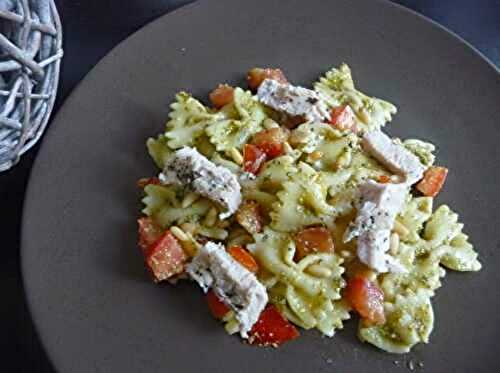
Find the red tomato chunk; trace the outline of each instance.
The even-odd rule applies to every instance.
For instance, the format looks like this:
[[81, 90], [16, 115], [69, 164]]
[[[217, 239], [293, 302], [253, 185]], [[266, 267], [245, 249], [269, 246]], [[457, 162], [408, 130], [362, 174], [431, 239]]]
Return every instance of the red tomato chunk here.
[[236, 214], [236, 218], [237, 222], [251, 234], [259, 233], [262, 229], [262, 221], [263, 219], [261, 214], [260, 207], [258, 203], [254, 201], [245, 201], [239, 208]]
[[422, 180], [418, 183], [416, 187], [423, 195], [431, 197], [435, 197], [439, 193], [443, 186], [446, 179], [448, 173], [448, 169], [443, 167], [433, 166], [427, 169]]
[[355, 115], [349, 105], [344, 105], [339, 107], [335, 108], [331, 111], [330, 120], [329, 122], [335, 127], [341, 130], [350, 130], [355, 132]]
[[281, 83], [288, 83], [288, 82], [284, 74], [280, 69], [262, 68], [253, 68], [248, 72], [247, 77], [248, 86], [253, 90], [257, 90], [261, 83], [266, 79], [270, 79], [275, 80]]
[[384, 295], [382, 291], [378, 288], [376, 284], [363, 277], [358, 276], [349, 280], [345, 289], [345, 293], [346, 298], [354, 309], [359, 313], [362, 318], [370, 324], [385, 324], [384, 304], [383, 306]]
[[230, 308], [217, 296], [213, 290], [209, 290], [207, 294], [206, 293], [206, 298], [208, 306], [214, 318], [218, 319], [219, 320], [223, 318], [230, 310]]
[[312, 228], [307, 228], [298, 233], [295, 237], [296, 250], [295, 259], [299, 260], [311, 253], [322, 252], [334, 252], [334, 244], [330, 232], [326, 228], [322, 227], [310, 227]]
[[220, 85], [216, 88], [209, 94], [209, 98], [212, 104], [215, 108], [219, 109], [226, 105], [231, 103], [234, 98], [234, 89], [226, 84]]
[[254, 345], [265, 346], [270, 346], [277, 347], [283, 343], [294, 339], [298, 337], [299, 333], [295, 326], [285, 319], [274, 305], [268, 305], [261, 314], [257, 322], [255, 323], [250, 332], [249, 343]]
[[277, 127], [266, 130], [261, 131], [257, 133], [253, 136], [252, 143], [254, 145], [264, 152], [269, 160], [281, 155], [283, 152], [283, 146], [288, 137], [288, 130], [281, 128]]
[[147, 217], [143, 217], [138, 219], [139, 233], [139, 246], [145, 256], [153, 243], [154, 243], [160, 238], [162, 234], [162, 230], [155, 224], [151, 218]]
[[259, 268], [257, 263], [254, 257], [245, 249], [240, 246], [231, 246], [227, 251], [234, 259], [251, 272], [257, 273]]
[[256, 146], [251, 144], [245, 144], [244, 149], [243, 155], [244, 161], [244, 171], [249, 172], [253, 174], [258, 174], [261, 168], [266, 160], [266, 154]]
[[146, 263], [148, 267], [153, 275], [155, 281], [158, 282], [180, 273], [184, 272], [184, 265], [187, 260], [187, 257], [180, 244], [170, 231], [166, 231], [157, 241], [150, 246], [146, 256]]

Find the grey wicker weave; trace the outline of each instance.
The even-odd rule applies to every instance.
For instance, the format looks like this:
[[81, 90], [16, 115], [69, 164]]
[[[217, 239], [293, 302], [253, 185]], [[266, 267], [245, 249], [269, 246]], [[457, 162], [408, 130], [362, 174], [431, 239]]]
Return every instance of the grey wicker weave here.
[[0, 0], [0, 171], [4, 171], [16, 164], [20, 156], [34, 145], [41, 136], [48, 122], [55, 100], [59, 77], [60, 62], [63, 55], [62, 46], [62, 31], [59, 17], [54, 0]]

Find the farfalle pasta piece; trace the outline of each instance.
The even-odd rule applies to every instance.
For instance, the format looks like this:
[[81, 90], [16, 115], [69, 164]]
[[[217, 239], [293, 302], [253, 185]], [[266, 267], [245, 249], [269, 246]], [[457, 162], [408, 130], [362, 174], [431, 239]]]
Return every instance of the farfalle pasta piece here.
[[255, 100], [250, 91], [244, 91], [240, 88], [234, 89], [234, 99], [233, 104], [225, 106], [220, 112], [220, 117], [213, 121], [207, 126], [206, 131], [211, 141], [219, 152], [229, 153], [233, 148], [242, 149], [244, 144], [248, 142], [253, 135], [263, 129], [262, 123], [267, 117], [261, 104]]
[[365, 341], [374, 345], [379, 348], [392, 353], [407, 353], [416, 343], [428, 343], [429, 336], [432, 331], [434, 323], [434, 315], [429, 292], [424, 290], [420, 290], [415, 293], [410, 293], [402, 295], [397, 294], [393, 302], [386, 302], [385, 306], [386, 320], [386, 324], [379, 326], [366, 326], [360, 323], [358, 334], [361, 340]]
[[433, 199], [429, 197], [414, 197], [407, 202], [403, 210], [397, 219], [408, 231], [408, 233], [404, 235], [400, 235], [400, 239], [405, 242], [414, 243], [421, 239], [420, 234], [424, 224], [432, 215]]
[[433, 152], [435, 151], [435, 146], [428, 142], [423, 141], [416, 139], [407, 139], [402, 142], [403, 146], [417, 156], [422, 164], [427, 167], [433, 166], [435, 160], [435, 156]]
[[142, 201], [145, 206], [142, 211], [145, 215], [152, 217], [155, 222], [161, 227], [166, 228], [174, 224], [179, 224], [190, 221], [199, 221], [208, 211], [213, 206], [210, 201], [204, 198], [199, 199], [188, 207], [182, 209], [183, 192], [181, 188], [173, 186], [151, 185], [147, 185], [144, 189], [145, 195]]
[[397, 111], [396, 107], [392, 104], [388, 102], [374, 97], [370, 97], [356, 89], [354, 85], [350, 69], [346, 64], [342, 64], [339, 68], [333, 68], [330, 70], [314, 84], [314, 89], [325, 97], [328, 104], [333, 107], [347, 104], [352, 108], [356, 115], [356, 123], [357, 127], [365, 131], [379, 129], [392, 119], [392, 117]]
[[169, 114], [169, 120], [166, 125], [165, 136], [168, 140], [167, 145], [174, 150], [185, 146], [193, 146], [198, 138], [204, 134], [207, 126], [222, 119], [223, 115], [219, 113], [212, 112], [201, 103], [186, 92], [181, 92], [176, 95], [176, 101], [171, 104], [171, 111]]
[[426, 290], [430, 296], [433, 296], [435, 290], [441, 287], [441, 278], [445, 277], [446, 272], [440, 265], [440, 260], [429, 253], [425, 253], [420, 255], [416, 255], [416, 247], [405, 243], [400, 243], [399, 249], [399, 253], [395, 256], [398, 260], [405, 268], [407, 272], [401, 273], [389, 273], [381, 275], [379, 280], [381, 288], [384, 293], [384, 300], [391, 301], [395, 298], [397, 294], [405, 294], [409, 292], [417, 293], [420, 290]]
[[172, 150], [168, 147], [168, 139], [162, 134], [155, 138], [149, 138], [146, 143], [149, 154], [159, 169], [163, 169], [166, 161], [171, 154], [172, 154]]
[[[270, 300], [277, 305], [290, 320], [307, 329], [316, 328], [328, 336], [333, 336], [335, 329], [342, 328], [342, 321], [349, 318], [348, 308], [343, 302], [339, 302], [341, 289], [346, 285], [342, 275], [344, 271], [341, 260], [335, 253], [319, 253], [308, 255], [298, 262], [294, 262], [295, 250], [295, 245], [291, 235], [277, 232], [268, 228], [261, 234], [255, 236], [256, 242], [252, 247], [253, 252], [262, 264], [267, 272], [273, 275], [276, 279], [273, 285], [269, 288]], [[307, 271], [313, 265], [324, 269], [322, 276], [313, 275]]]
[[288, 232], [295, 231], [302, 227], [315, 224], [319, 224], [331, 219], [336, 213], [335, 208], [329, 204], [326, 199], [327, 195], [327, 187], [319, 182], [319, 175], [315, 170], [305, 163], [298, 164], [298, 172], [290, 176], [289, 181], [283, 182], [283, 190], [277, 193], [279, 201], [273, 205], [273, 210], [270, 214], [272, 220], [271, 227], [279, 231]]
[[448, 206], [442, 204], [434, 213], [426, 224], [423, 234], [423, 238], [427, 241], [434, 251], [434, 255], [439, 256], [442, 264], [451, 269], [459, 271], [477, 271], [481, 269], [481, 264], [477, 258], [478, 254], [474, 251], [473, 246], [468, 241], [468, 236], [462, 233], [463, 224], [458, 222], [458, 215], [450, 210]]

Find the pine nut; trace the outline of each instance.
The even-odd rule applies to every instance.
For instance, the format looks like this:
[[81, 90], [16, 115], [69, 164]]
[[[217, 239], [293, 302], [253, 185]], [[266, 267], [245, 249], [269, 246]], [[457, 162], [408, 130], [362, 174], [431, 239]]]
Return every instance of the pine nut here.
[[188, 222], [181, 224], [180, 227], [184, 232], [191, 234], [191, 235], [195, 233], [197, 226], [196, 228], [196, 224], [192, 223], [189, 223]]
[[186, 208], [192, 205], [196, 200], [200, 198], [201, 197], [197, 194], [193, 192], [188, 192], [183, 199], [181, 206], [182, 208]]
[[369, 124], [370, 120], [369, 114], [366, 110], [365, 108], [361, 108], [358, 112], [359, 117], [363, 123], [368, 124]]
[[192, 235], [186, 232], [186, 236], [189, 238], [185, 241], [181, 241], [181, 244], [184, 250], [190, 257], [194, 257], [200, 249], [201, 249], [202, 245], [196, 241]]
[[269, 118], [266, 118], [263, 122], [263, 124], [264, 128], [269, 129], [275, 128], [279, 128], [279, 124], [277, 123], [273, 120]]
[[392, 233], [390, 237], [390, 242], [389, 251], [391, 255], [397, 255], [399, 251], [399, 246], [400, 242], [399, 235], [396, 233]]
[[253, 237], [247, 234], [242, 234], [232, 237], [228, 242], [228, 247], [233, 246], [245, 246], [245, 245], [250, 243], [253, 242]]
[[336, 162], [336, 167], [339, 168], [343, 168], [349, 166], [352, 160], [352, 155], [350, 151], [344, 151], [338, 158]]
[[244, 159], [242, 155], [238, 149], [234, 147], [230, 149], [230, 154], [232, 158], [238, 165], [242, 165], [244, 161]]
[[211, 228], [203, 227], [203, 226], [199, 228], [198, 233], [201, 235], [218, 240], [224, 240], [228, 237], [228, 232], [226, 230], [218, 228]]
[[170, 226], [170, 231], [175, 237], [181, 241], [185, 241], [189, 240], [189, 238], [183, 230], [176, 226], [172, 226], [171, 228]]
[[397, 233], [399, 236], [400, 237], [404, 237], [408, 235], [409, 233], [409, 231], [407, 227], [403, 224], [397, 220], [395, 220], [393, 228], [393, 232]]
[[288, 142], [284, 142], [283, 145], [283, 147], [285, 154], [289, 154], [289, 153], [293, 152], [293, 148], [291, 146]]
[[217, 211], [215, 207], [212, 207], [208, 212], [204, 219], [203, 224], [208, 227], [211, 227], [215, 225], [217, 217]]
[[325, 278], [329, 277], [332, 275], [332, 271], [328, 268], [322, 265], [318, 264], [312, 264], [306, 269], [308, 273], [316, 277]]

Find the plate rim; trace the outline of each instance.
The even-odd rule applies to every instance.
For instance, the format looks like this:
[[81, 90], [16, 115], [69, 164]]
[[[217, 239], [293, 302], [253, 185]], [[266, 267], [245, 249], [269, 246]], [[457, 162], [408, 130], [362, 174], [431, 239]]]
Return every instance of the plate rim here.
[[[34, 295], [27, 280], [27, 274], [30, 270], [26, 264], [28, 254], [26, 248], [29, 237], [26, 237], [27, 218], [32, 201], [37, 193], [33, 193], [34, 187], [33, 176], [40, 160], [39, 153], [44, 149], [47, 138], [51, 138], [56, 133], [59, 126], [55, 127], [52, 124], [57, 122], [65, 106], [71, 104], [88, 79], [96, 73], [111, 55], [115, 53], [132, 39], [136, 37], [144, 31], [155, 26], [170, 17], [174, 17], [215, 0], [196, 0], [196, 1], [183, 5], [148, 22], [116, 44], [103, 56], [97, 62], [80, 80], [62, 102], [50, 120], [45, 134], [41, 140], [35, 159], [29, 172], [23, 202], [19, 233], [19, 248], [21, 279], [23, 294], [28, 310], [28, 314], [33, 326], [36, 338], [40, 341], [41, 348], [54, 371], [61, 373], [59, 359], [57, 353], [49, 348], [46, 342], [48, 335], [41, 332], [39, 317]], [[383, 6], [387, 6], [420, 19], [424, 23], [441, 31], [463, 47], [466, 51], [470, 52], [481, 61], [485, 63], [500, 77], [500, 66], [498, 66], [480, 50], [454, 31], [425, 15], [403, 5], [389, 0], [375, 0]], [[362, 3], [367, 0], [355, 0]]]

